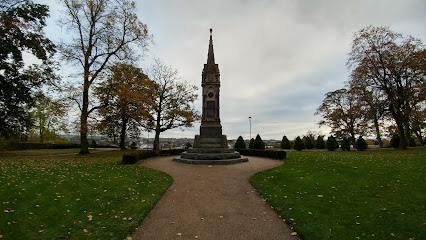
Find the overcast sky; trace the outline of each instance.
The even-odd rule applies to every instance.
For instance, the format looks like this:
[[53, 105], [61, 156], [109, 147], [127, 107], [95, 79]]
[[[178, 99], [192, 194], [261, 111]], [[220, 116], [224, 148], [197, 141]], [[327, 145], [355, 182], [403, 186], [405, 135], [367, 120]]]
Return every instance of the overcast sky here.
[[[201, 88], [201, 72], [207, 60], [209, 29], [213, 28], [213, 38], [215, 57], [221, 73], [221, 117], [223, 132], [230, 139], [234, 139], [241, 135], [244, 139], [248, 139], [250, 134], [249, 116], [252, 117], [251, 131], [253, 137], [259, 133], [263, 139], [281, 139], [284, 134], [290, 139], [304, 135], [308, 130], [328, 135], [329, 127], [318, 127], [319, 117], [313, 115], [327, 92], [342, 88], [349, 75], [346, 63], [353, 33], [369, 25], [378, 26], [388, 26], [394, 31], [419, 38], [426, 44], [426, 0], [304, 0], [282, 0], [278, 1], [268, 0], [209, 0], [138, 0], [137, 4], [139, 20], [148, 25], [149, 32], [153, 35], [155, 44], [150, 46], [146, 57], [136, 64], [146, 70], [150, 66], [154, 57], [177, 69], [183, 79]], [[60, 15], [54, 0], [35, 1], [50, 5], [51, 18], [46, 29], [47, 36], [53, 40], [58, 39], [58, 28], [55, 21]], [[169, 130], [161, 134], [161, 137], [192, 137], [199, 132], [199, 123], [194, 128]], [[201, 113], [200, 97], [196, 105]]]

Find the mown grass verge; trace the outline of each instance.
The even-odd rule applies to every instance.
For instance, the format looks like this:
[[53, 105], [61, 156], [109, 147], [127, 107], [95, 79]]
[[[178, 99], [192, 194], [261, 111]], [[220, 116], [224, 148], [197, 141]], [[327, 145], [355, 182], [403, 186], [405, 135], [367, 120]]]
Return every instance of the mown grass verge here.
[[130, 235], [171, 184], [173, 180], [170, 176], [162, 172], [150, 169], [137, 165], [120, 165], [123, 151], [101, 152], [83, 156], [76, 155], [64, 156], [53, 156], [54, 150], [41, 150], [43, 156], [28, 156], [28, 152], [23, 156], [3, 156], [0, 152], [0, 203], [2, 207], [0, 221], [0, 234], [5, 239], [123, 239]]
[[293, 226], [295, 231], [305, 240], [316, 239], [426, 239], [425, 205], [426, 193], [426, 147], [417, 147], [404, 151], [389, 149], [344, 152], [312, 151], [288, 151], [284, 165], [277, 168], [258, 173], [251, 177], [250, 181], [262, 195], [289, 224]]

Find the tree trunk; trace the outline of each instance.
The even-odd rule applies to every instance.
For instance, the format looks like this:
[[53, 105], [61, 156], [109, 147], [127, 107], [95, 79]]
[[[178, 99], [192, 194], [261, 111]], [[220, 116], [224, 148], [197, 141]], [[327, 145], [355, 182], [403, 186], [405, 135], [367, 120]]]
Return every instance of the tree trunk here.
[[404, 124], [404, 128], [406, 140], [408, 144], [407, 146], [409, 146], [409, 144], [411, 137], [410, 125], [408, 121], [407, 120]]
[[399, 147], [401, 149], [407, 149], [408, 146], [406, 137], [406, 133], [404, 130], [404, 124], [402, 114], [398, 109], [394, 109], [394, 108], [393, 104], [390, 104], [389, 109], [397, 125], [398, 130], [398, 134], [400, 138], [400, 142]]
[[376, 134], [376, 138], [379, 144], [379, 147], [382, 148], [383, 148], [383, 143], [381, 139], [381, 137], [379, 125], [378, 120], [376, 115], [374, 115], [374, 123]]
[[159, 123], [160, 124], [158, 120], [157, 123], [155, 131], [155, 137], [153, 149], [156, 150], [160, 150], [160, 143], [159, 139], [160, 135], [160, 127]]
[[83, 102], [81, 112], [81, 120], [80, 133], [81, 149], [79, 153], [80, 154], [89, 154], [89, 144], [87, 139], [88, 127], [87, 125], [89, 96], [89, 85], [87, 81], [85, 80], [83, 92]]
[[398, 133], [400, 137], [400, 141], [399, 148], [402, 149], [407, 149], [408, 146], [406, 137], [403, 124], [399, 123], [399, 125], [397, 122]]
[[415, 134], [421, 145], [422, 146], [424, 146], [423, 135], [422, 137], [422, 133], [419, 129], [419, 131], [414, 131]]
[[125, 144], [126, 134], [127, 123], [128, 121], [126, 117], [122, 117], [122, 126], [120, 136], [120, 148], [121, 150], [125, 150], [126, 148]]

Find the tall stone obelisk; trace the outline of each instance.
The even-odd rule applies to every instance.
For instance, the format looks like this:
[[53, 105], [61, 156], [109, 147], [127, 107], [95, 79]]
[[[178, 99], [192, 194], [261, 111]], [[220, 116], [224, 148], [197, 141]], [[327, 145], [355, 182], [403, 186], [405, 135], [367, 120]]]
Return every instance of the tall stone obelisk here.
[[200, 135], [195, 135], [194, 147], [189, 149], [179, 157], [173, 159], [175, 161], [194, 164], [228, 164], [239, 163], [248, 161], [247, 157], [242, 157], [238, 152], [228, 147], [226, 135], [222, 135], [222, 128], [220, 118], [220, 106], [219, 102], [220, 90], [220, 74], [218, 64], [215, 63], [214, 54], [212, 34], [212, 29], [210, 29], [210, 36], [207, 62], [204, 66], [202, 74], [202, 97], [203, 101], [202, 108], [202, 117], [200, 129]]
[[202, 119], [200, 129], [200, 135], [201, 139], [206, 138], [222, 138], [222, 127], [220, 121], [219, 95], [220, 93], [220, 74], [218, 64], [215, 63], [214, 54], [212, 34], [212, 29], [210, 29], [210, 35], [208, 55], [207, 62], [204, 66], [202, 74], [202, 94], [203, 102], [202, 115]]

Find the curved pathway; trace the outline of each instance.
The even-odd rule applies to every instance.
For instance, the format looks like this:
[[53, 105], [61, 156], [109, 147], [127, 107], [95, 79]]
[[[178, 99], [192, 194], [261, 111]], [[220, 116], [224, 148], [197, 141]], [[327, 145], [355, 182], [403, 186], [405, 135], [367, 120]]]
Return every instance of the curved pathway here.
[[249, 182], [249, 176], [260, 171], [282, 165], [281, 161], [253, 157], [249, 157], [249, 162], [229, 165], [192, 165], [174, 162], [171, 157], [164, 157], [145, 160], [140, 165], [166, 172], [173, 177], [174, 182], [131, 237], [135, 239], [213, 239], [217, 240], [224, 239], [299, 239], [292, 236], [290, 228], [258, 194]]

